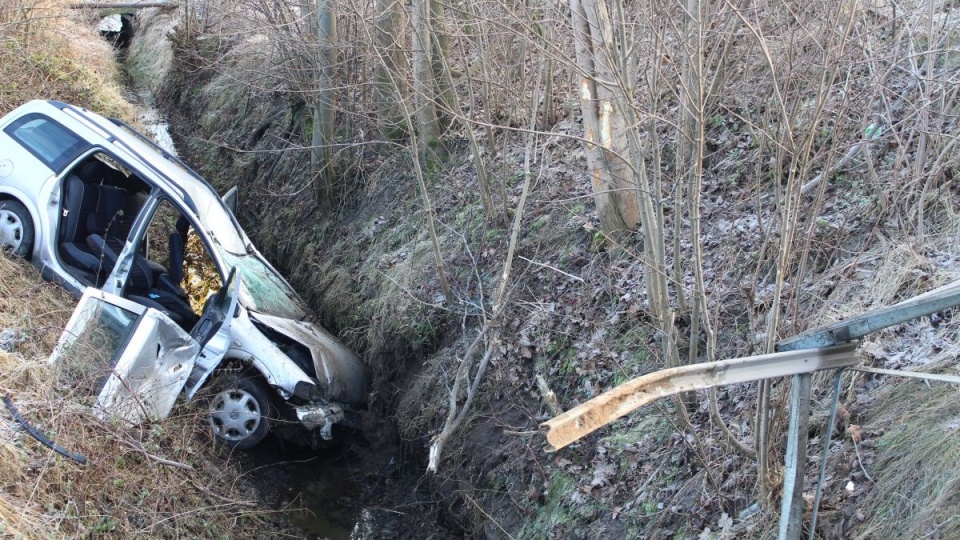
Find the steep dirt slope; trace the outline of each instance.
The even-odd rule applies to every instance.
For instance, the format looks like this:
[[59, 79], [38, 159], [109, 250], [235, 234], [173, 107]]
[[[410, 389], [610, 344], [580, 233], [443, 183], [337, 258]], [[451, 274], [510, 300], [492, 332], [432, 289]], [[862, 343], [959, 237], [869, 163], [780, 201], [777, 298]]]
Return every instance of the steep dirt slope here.
[[[426, 176], [455, 305], [443, 299], [408, 150], [392, 145], [359, 144], [343, 179], [347, 194], [334, 212], [321, 213], [313, 202], [306, 141], [310, 119], [305, 103], [267, 63], [263, 36], [247, 33], [192, 36], [178, 33], [172, 69], [162, 86], [161, 98], [186, 157], [222, 189], [241, 186], [241, 219], [256, 242], [335, 331], [364, 357], [373, 382], [365, 433], [372, 443], [365, 457], [376, 465], [364, 470], [364, 503], [389, 515], [399, 537], [420, 538], [432, 524], [447, 533], [496, 538], [692, 538], [769, 537], [777, 506], [759, 498], [753, 461], [730, 449], [710, 417], [705, 395], [697, 396], [685, 426], [673, 401], [648, 407], [556, 455], [545, 454], [536, 426], [550, 415], [535, 382], [542, 375], [564, 409], [663, 364], [644, 294], [641, 258], [604, 251], [592, 202], [581, 142], [563, 135], [581, 133], [575, 107], [565, 108], [539, 148], [533, 188], [523, 220], [508, 306], [473, 413], [447, 447], [438, 474], [425, 474], [426, 448], [446, 418], [450, 380], [483, 319], [506, 253], [509, 230], [484, 222], [468, 145], [453, 133], [444, 142], [445, 157], [433, 160]], [[810, 274], [802, 283], [787, 283], [784, 294], [797, 300], [786, 317], [797, 330], [900, 300], [956, 278], [957, 190], [953, 178], [957, 160], [946, 153], [933, 191], [892, 193], [886, 191], [912, 154], [907, 142], [892, 140], [869, 160], [858, 161], [821, 183], [816, 215], [802, 215], [800, 229]], [[956, 451], [952, 391], [847, 374], [843, 380], [839, 434], [831, 447], [819, 533], [824, 538], [955, 534], [955, 476], [949, 461]], [[707, 290], [720, 319], [720, 352], [730, 357], [757, 352], [771, 303], [774, 256], [768, 243], [780, 191], [768, 162], [750, 161], [764, 154], [749, 126], [765, 113], [750, 106], [749, 98], [770, 91], [769, 83], [744, 74], [728, 84], [743, 107], [728, 109], [711, 122], [703, 210]], [[888, 367], [955, 370], [957, 321], [949, 313], [872, 336], [862, 350], [865, 361]], [[524, 176], [523, 135], [502, 131], [496, 163], [503, 205], [516, 206]], [[752, 441], [753, 384], [721, 390], [721, 411], [734, 436]], [[814, 425], [821, 425], [830, 403], [827, 379], [818, 381]], [[814, 427], [809, 450], [812, 465], [824, 444], [821, 427]], [[838, 116], [836, 133], [861, 132], [858, 122]], [[850, 78], [849, 96], [870, 87], [867, 78]], [[909, 123], [909, 112], [896, 110], [896, 123]], [[886, 81], [892, 87], [910, 87], [907, 78]], [[919, 230], [915, 222], [918, 206], [927, 209]], [[902, 494], [918, 512], [894, 503]], [[955, 138], [955, 125], [947, 120], [943, 133]], [[237, 84], [255, 74], [256, 84]]]

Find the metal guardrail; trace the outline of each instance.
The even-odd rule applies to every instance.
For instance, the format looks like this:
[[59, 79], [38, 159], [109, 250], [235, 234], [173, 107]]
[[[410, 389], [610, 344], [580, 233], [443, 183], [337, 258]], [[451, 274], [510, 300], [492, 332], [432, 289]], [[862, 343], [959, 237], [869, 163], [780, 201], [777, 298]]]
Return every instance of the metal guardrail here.
[[810, 384], [811, 372], [828, 369], [836, 369], [834, 405], [829, 422], [810, 528], [810, 539], [814, 538], [823, 472], [839, 391], [840, 374], [846, 368], [886, 375], [910, 377], [960, 384], [960, 378], [954, 376], [857, 367], [856, 340], [876, 331], [960, 305], [960, 280], [895, 305], [872, 311], [782, 340], [776, 347], [777, 352], [771, 354], [684, 366], [657, 371], [629, 381], [541, 424], [547, 440], [547, 452], [556, 451], [652, 401], [683, 392], [792, 375], [790, 414], [779, 535], [779, 540], [798, 540], [802, 534], [803, 499], [802, 495], [809, 417]]
[[706, 389], [719, 386], [793, 375], [826, 369], [833, 369], [852, 366], [857, 363], [855, 343], [829, 348], [784, 352], [706, 363], [688, 365], [654, 372], [629, 381], [541, 424], [549, 444], [546, 451], [556, 451], [644, 405], [661, 398], [687, 391]]
[[955, 282], [891, 306], [872, 311], [822, 327], [809, 330], [781, 341], [776, 346], [776, 351], [789, 351], [831, 346], [858, 339], [876, 331], [898, 324], [909, 321], [960, 305], [960, 282]]

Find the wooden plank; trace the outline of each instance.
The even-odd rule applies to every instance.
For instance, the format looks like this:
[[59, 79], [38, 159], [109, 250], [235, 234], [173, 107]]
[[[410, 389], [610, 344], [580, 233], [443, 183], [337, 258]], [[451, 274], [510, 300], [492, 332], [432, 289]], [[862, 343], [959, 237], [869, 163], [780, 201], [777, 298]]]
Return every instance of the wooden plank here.
[[835, 347], [785, 352], [690, 365], [667, 369], [648, 374], [622, 384], [540, 425], [546, 436], [548, 452], [556, 451], [652, 401], [682, 392], [785, 376], [855, 365], [858, 361], [855, 354], [856, 344], [846, 344]]

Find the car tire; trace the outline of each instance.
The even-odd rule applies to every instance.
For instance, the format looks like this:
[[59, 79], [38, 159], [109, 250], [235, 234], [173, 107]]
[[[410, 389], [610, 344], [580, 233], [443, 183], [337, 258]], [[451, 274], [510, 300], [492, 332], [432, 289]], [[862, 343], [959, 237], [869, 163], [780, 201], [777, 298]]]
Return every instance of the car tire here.
[[32, 253], [34, 238], [34, 225], [30, 214], [20, 202], [13, 200], [2, 200], [0, 204], [0, 247], [5, 253], [24, 258], [29, 258]]
[[208, 420], [217, 442], [233, 449], [244, 450], [254, 447], [264, 439], [270, 430], [269, 419], [274, 416], [273, 405], [269, 391], [260, 379], [237, 373], [224, 373], [213, 383], [212, 395], [208, 403]]

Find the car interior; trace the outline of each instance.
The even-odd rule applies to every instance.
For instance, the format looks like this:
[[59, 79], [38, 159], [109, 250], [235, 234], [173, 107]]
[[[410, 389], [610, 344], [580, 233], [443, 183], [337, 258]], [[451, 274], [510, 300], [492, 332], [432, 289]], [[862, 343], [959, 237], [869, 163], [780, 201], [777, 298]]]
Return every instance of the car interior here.
[[[105, 154], [96, 153], [81, 161], [66, 177], [63, 183], [63, 206], [58, 233], [58, 256], [72, 275], [89, 286], [102, 287], [116, 264], [136, 219], [151, 191], [150, 186], [134, 174], [126, 172]], [[183, 265], [190, 222], [168, 202], [164, 200], [151, 221], [147, 234], [138, 247], [123, 295], [129, 299], [163, 312], [183, 328], [190, 330], [198, 319], [181, 285], [184, 275]], [[151, 238], [159, 233], [156, 222], [170, 223], [170, 232], [165, 235], [165, 250], [148, 250]]]

